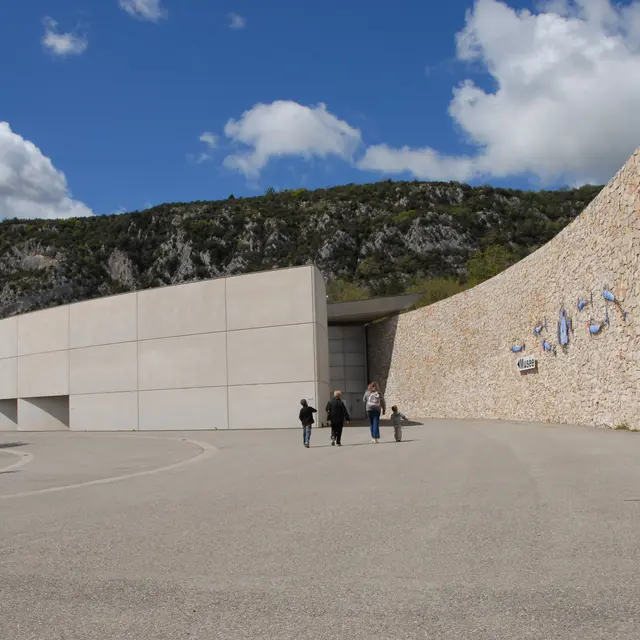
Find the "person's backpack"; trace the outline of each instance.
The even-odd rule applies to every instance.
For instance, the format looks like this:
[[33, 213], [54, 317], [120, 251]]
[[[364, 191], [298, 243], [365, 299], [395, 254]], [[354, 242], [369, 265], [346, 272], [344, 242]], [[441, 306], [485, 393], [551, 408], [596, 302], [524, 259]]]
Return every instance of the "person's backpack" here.
[[380, 395], [378, 391], [373, 391], [369, 396], [367, 404], [372, 408], [380, 408], [381, 406], [381, 399]]

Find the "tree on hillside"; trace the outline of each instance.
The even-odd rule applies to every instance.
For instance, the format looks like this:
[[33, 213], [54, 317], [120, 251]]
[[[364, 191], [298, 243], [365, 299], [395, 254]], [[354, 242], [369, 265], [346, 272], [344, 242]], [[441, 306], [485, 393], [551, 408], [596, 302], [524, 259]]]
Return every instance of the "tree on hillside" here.
[[501, 245], [490, 245], [486, 249], [475, 254], [467, 262], [467, 269], [468, 285], [474, 286], [495, 276], [510, 266], [517, 262], [517, 257], [511, 252], [507, 250]]
[[413, 307], [418, 308], [432, 304], [461, 292], [468, 288], [453, 278], [436, 278], [432, 279], [422, 278], [415, 281], [406, 290], [406, 294], [419, 293], [423, 293], [422, 298]]
[[340, 302], [357, 300], [361, 300], [370, 297], [370, 294], [368, 290], [354, 283], [338, 278], [328, 282], [326, 286], [327, 295], [330, 302]]

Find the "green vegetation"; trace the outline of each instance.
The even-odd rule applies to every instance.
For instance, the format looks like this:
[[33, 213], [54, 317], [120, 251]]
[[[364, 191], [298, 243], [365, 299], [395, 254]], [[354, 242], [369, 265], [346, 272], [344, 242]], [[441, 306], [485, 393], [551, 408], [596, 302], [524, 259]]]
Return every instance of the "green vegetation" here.
[[370, 294], [368, 290], [352, 282], [349, 282], [342, 279], [335, 279], [327, 283], [327, 297], [333, 302], [337, 302], [361, 300], [370, 297]]
[[483, 251], [479, 251], [467, 261], [467, 280], [471, 287], [493, 277], [518, 261], [517, 256], [500, 245], [491, 245]]
[[263, 196], [252, 198], [233, 197], [220, 201], [164, 204], [142, 212], [68, 220], [8, 220], [0, 223], [0, 316], [131, 290], [233, 274], [316, 263], [327, 280], [330, 300], [346, 300], [416, 291], [424, 294], [420, 304], [428, 304], [461, 291], [501, 271], [551, 239], [560, 230], [575, 218], [597, 194], [601, 187], [587, 186], [572, 190], [528, 192], [460, 184], [386, 181], [364, 185], [349, 185], [311, 191], [305, 189], [277, 192], [270, 187]]
[[423, 293], [422, 298], [413, 307], [418, 308], [432, 304], [461, 292], [469, 287], [452, 278], [433, 278], [435, 279], [421, 278], [407, 288], [406, 293]]
[[616, 424], [615, 430], [621, 430], [628, 431], [632, 431], [632, 430], [629, 424], [625, 422], [617, 425]]

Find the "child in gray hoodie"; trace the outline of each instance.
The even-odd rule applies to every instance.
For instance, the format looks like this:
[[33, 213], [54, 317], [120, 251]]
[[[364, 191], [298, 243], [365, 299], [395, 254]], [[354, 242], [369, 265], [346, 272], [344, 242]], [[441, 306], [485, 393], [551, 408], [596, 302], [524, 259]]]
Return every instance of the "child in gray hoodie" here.
[[399, 442], [402, 440], [402, 422], [407, 420], [406, 416], [398, 411], [398, 407], [394, 405], [391, 409], [391, 421], [393, 425], [394, 429], [394, 436], [396, 441]]

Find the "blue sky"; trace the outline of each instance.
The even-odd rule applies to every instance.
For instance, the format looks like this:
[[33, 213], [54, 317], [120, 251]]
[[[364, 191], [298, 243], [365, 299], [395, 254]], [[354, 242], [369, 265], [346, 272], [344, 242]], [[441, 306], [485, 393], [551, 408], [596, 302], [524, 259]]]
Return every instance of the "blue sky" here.
[[640, 71], [640, 12], [637, 1], [611, 5], [607, 0], [554, 1], [536, 5], [514, 2], [451, 0], [445, 3], [363, 0], [311, 2], [239, 0], [34, 0], [3, 3], [0, 9], [0, 58], [3, 70], [0, 97], [0, 122], [8, 123], [0, 133], [0, 216], [77, 215], [81, 205], [97, 214], [139, 209], [164, 202], [214, 199], [262, 193], [266, 188], [291, 189], [387, 179], [439, 179], [522, 187], [554, 186], [607, 180], [640, 143], [640, 83], [628, 83], [629, 71]]

